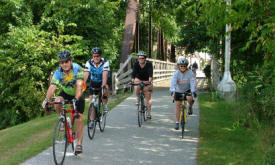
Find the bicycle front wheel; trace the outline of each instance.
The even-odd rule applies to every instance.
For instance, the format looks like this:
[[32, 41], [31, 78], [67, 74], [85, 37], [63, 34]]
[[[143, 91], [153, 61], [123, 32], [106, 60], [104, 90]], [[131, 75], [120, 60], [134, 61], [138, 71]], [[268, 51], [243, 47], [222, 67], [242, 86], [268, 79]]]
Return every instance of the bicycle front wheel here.
[[68, 142], [66, 133], [65, 120], [64, 118], [59, 118], [56, 123], [56, 125], [54, 129], [53, 140], [53, 151], [54, 161], [56, 165], [62, 165], [64, 161], [66, 153], [67, 147]]
[[141, 102], [141, 99], [139, 99], [139, 103], [137, 107], [137, 112], [138, 126], [141, 127], [142, 123], [143, 114], [142, 110], [142, 106], [143, 106]]
[[148, 111], [147, 106], [144, 106], [143, 117], [144, 121], [148, 120], [147, 119], [148, 113], [147, 109]]
[[186, 108], [183, 108], [181, 111], [180, 116], [181, 120], [179, 121], [181, 121], [182, 133], [182, 139], [184, 136], [185, 122], [185, 118]]
[[103, 103], [101, 103], [98, 108], [100, 109], [98, 109], [99, 111], [99, 127], [101, 132], [103, 132], [105, 128], [106, 122], [106, 120], [107, 112], [104, 112], [103, 109]]
[[94, 114], [94, 120], [91, 120], [90, 117], [92, 112], [93, 114], [95, 112], [95, 108], [94, 104], [90, 104], [90, 106], [88, 110], [88, 114], [87, 125], [88, 129], [87, 127], [88, 133], [88, 137], [89, 135], [90, 140], [92, 140], [94, 136], [96, 127], [96, 122], [95, 117], [96, 115]]

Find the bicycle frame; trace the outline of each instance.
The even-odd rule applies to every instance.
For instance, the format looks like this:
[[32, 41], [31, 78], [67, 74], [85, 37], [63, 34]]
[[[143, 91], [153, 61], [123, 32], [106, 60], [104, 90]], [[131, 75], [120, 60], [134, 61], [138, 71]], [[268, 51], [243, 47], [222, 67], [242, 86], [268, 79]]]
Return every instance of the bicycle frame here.
[[[66, 100], [59, 102], [50, 102], [47, 104], [61, 104], [62, 106], [62, 111], [59, 118], [63, 118], [63, 119], [65, 122], [66, 133], [68, 138], [68, 142], [70, 143], [74, 143], [73, 142], [76, 138], [73, 132], [74, 121], [76, 117], [77, 118], [78, 113], [76, 109], [75, 101], [74, 99], [71, 101]], [[70, 117], [71, 123], [70, 123], [72, 127], [70, 128], [68, 124], [67, 117], [66, 113], [67, 114], [69, 114], [70, 112]], [[70, 104], [71, 108], [72, 109], [66, 110], [66, 104]], [[73, 115], [76, 113], [77, 113], [77, 115]]]
[[96, 107], [96, 111], [95, 109], [92, 111], [95, 111], [94, 121], [97, 117], [96, 115], [98, 112], [98, 108], [99, 110], [98, 106], [100, 106], [100, 104], [102, 101], [103, 89], [101, 88], [91, 88], [94, 90], [101, 90], [97, 93], [99, 94], [94, 94], [92, 95], [92, 99], [91, 104], [95, 105], [93, 106]]

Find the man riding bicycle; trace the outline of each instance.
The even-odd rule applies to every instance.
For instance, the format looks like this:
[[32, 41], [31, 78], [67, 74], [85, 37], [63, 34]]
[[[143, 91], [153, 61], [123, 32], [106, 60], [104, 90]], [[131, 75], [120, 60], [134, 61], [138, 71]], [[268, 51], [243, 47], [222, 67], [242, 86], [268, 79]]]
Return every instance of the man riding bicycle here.
[[[137, 55], [138, 55], [138, 61], [134, 64], [133, 68], [132, 77], [132, 83], [140, 83], [138, 82], [150, 83], [152, 84], [153, 73], [153, 68], [152, 63], [146, 60], [146, 54], [144, 51], [140, 51]], [[152, 85], [151, 86], [146, 86], [144, 87], [144, 91], [145, 99], [147, 104], [147, 108], [148, 114], [147, 119], [151, 119], [151, 103], [152, 105], [151, 99]], [[135, 86], [135, 92], [137, 99], [136, 105], [137, 103], [138, 105], [139, 92], [140, 88], [139, 86]]]
[[192, 114], [192, 108], [193, 102], [192, 93], [195, 98], [197, 96], [196, 91], [195, 84], [195, 80], [193, 74], [193, 73], [191, 70], [187, 69], [189, 63], [187, 59], [183, 57], [179, 57], [177, 64], [178, 65], [178, 69], [174, 74], [171, 80], [170, 89], [172, 96], [175, 100], [175, 105], [176, 103], [175, 110], [175, 114], [176, 122], [175, 129], [177, 130], [179, 129], [180, 111], [182, 102], [181, 101], [181, 97], [183, 93], [187, 92], [186, 98], [189, 104], [189, 114]]
[[[76, 118], [77, 128], [76, 127], [77, 132], [77, 136], [78, 141], [75, 152], [78, 154], [82, 153], [82, 144], [83, 134], [84, 130], [83, 115], [85, 104], [84, 95], [82, 91], [83, 87], [84, 70], [81, 66], [77, 64], [72, 62], [71, 55], [70, 51], [64, 50], [58, 54], [58, 58], [60, 66], [54, 73], [49, 87], [47, 92], [46, 97], [42, 103], [42, 107], [45, 108], [48, 102], [52, 97], [57, 87], [58, 86], [62, 88], [61, 92], [58, 95], [55, 99], [55, 102], [60, 102], [64, 100], [71, 100], [75, 99], [76, 101], [76, 107], [77, 111], [79, 114], [79, 118]], [[62, 111], [62, 106], [63, 105], [59, 104], [54, 106], [59, 115]], [[64, 130], [64, 126], [63, 124], [63, 128]]]
[[[98, 88], [102, 87], [104, 89], [103, 98], [103, 109], [105, 112], [108, 111], [107, 102], [108, 104], [109, 89], [109, 85], [107, 84], [108, 80], [109, 72], [110, 71], [109, 62], [108, 60], [101, 57], [102, 53], [102, 51], [100, 48], [96, 47], [93, 47], [91, 51], [92, 58], [87, 61], [85, 66], [84, 75], [84, 82], [86, 82], [90, 73], [90, 86], [89, 95], [90, 104], [92, 101], [92, 95], [99, 91], [93, 91], [92, 88]], [[90, 119], [92, 120], [90, 121], [94, 120], [94, 113], [91, 113]], [[93, 122], [91, 122], [89, 127], [93, 127]]]

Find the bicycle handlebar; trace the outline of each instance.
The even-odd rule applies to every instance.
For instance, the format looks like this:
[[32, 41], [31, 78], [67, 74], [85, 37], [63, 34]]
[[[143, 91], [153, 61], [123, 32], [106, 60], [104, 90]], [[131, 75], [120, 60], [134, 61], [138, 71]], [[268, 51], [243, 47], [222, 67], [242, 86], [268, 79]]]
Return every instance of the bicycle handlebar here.
[[55, 109], [50, 109], [52, 108], [49, 109], [48, 105], [59, 104], [66, 105], [67, 104], [71, 104], [75, 105], [76, 101], [76, 99], [71, 99], [73, 100], [64, 100], [60, 102], [54, 102], [56, 101], [48, 102], [47, 103], [45, 107], [45, 111], [48, 116], [50, 113], [50, 111], [55, 111]]
[[73, 100], [66, 100], [59, 102], [53, 102], [55, 101], [51, 102], [46, 103], [48, 104], [60, 104], [64, 105], [68, 104], [72, 104], [76, 103], [76, 99], [71, 99]]
[[136, 83], [130, 82], [129, 85], [138, 86], [138, 85], [141, 86], [148, 86], [153, 84], [149, 82], [148, 83], [146, 82], [147, 83], [143, 82]]

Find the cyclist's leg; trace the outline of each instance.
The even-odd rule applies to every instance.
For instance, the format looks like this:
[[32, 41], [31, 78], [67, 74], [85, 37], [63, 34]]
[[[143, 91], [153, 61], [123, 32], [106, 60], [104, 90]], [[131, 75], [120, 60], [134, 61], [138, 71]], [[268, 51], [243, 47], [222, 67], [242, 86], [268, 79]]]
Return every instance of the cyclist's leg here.
[[104, 90], [103, 97], [104, 110], [107, 110], [107, 106], [109, 94], [109, 87], [110, 86], [106, 85], [106, 89]]
[[175, 101], [175, 118], [177, 123], [180, 122], [180, 115], [181, 105], [181, 101]]
[[[136, 95], [136, 104], [138, 104], [139, 98], [139, 94], [140, 86], [134, 86], [134, 90]], [[135, 78], [134, 81], [134, 83], [138, 83], [141, 81], [137, 78]]]
[[193, 114], [192, 105], [193, 107], [193, 100], [192, 96], [186, 96], [187, 101], [189, 105], [189, 108], [188, 112], [189, 110], [189, 115]]
[[151, 98], [151, 92], [149, 90], [149, 86], [145, 86], [143, 91], [145, 95], [145, 98], [147, 106], [148, 117], [150, 118], [151, 116], [151, 107], [152, 103]]
[[[77, 126], [76, 125], [77, 133], [78, 145], [82, 145], [82, 141], [83, 137], [84, 129], [83, 115], [85, 106], [85, 100], [84, 95], [83, 93], [79, 100], [79, 106], [77, 108], [78, 113], [79, 111], [78, 115], [79, 113], [79, 118], [76, 118], [76, 121], [75, 119]], [[83, 151], [77, 151], [80, 153]]]
[[193, 100], [192, 96], [186, 96], [188, 102], [190, 106], [191, 108], [193, 104]]
[[[90, 105], [91, 103], [93, 98], [93, 94], [96, 94], [100, 91], [93, 91], [91, 88], [89, 91], [89, 95]], [[91, 81], [90, 83], [90, 87], [95, 88], [99, 88], [101, 85], [101, 83], [96, 83]], [[95, 112], [93, 109], [92, 112], [90, 114], [90, 119], [91, 121], [95, 119]]]
[[[95, 117], [94, 113], [94, 110], [91, 110], [93, 111], [89, 114], [91, 115], [89, 116], [91, 121], [94, 120], [94, 115]], [[90, 95], [89, 98], [89, 105], [91, 105], [93, 97], [93, 95]]]
[[179, 129], [180, 117], [180, 113], [182, 105], [182, 100], [181, 102], [182, 98], [181, 93], [177, 93], [176, 91], [174, 99], [175, 101], [175, 114], [176, 124], [175, 129], [177, 130]]
[[[67, 94], [62, 90], [55, 99], [55, 102], [60, 102], [64, 100], [64, 97], [66, 100]], [[60, 104], [55, 104], [54, 106], [56, 110], [56, 111], [59, 115], [62, 111], [62, 105]]]

